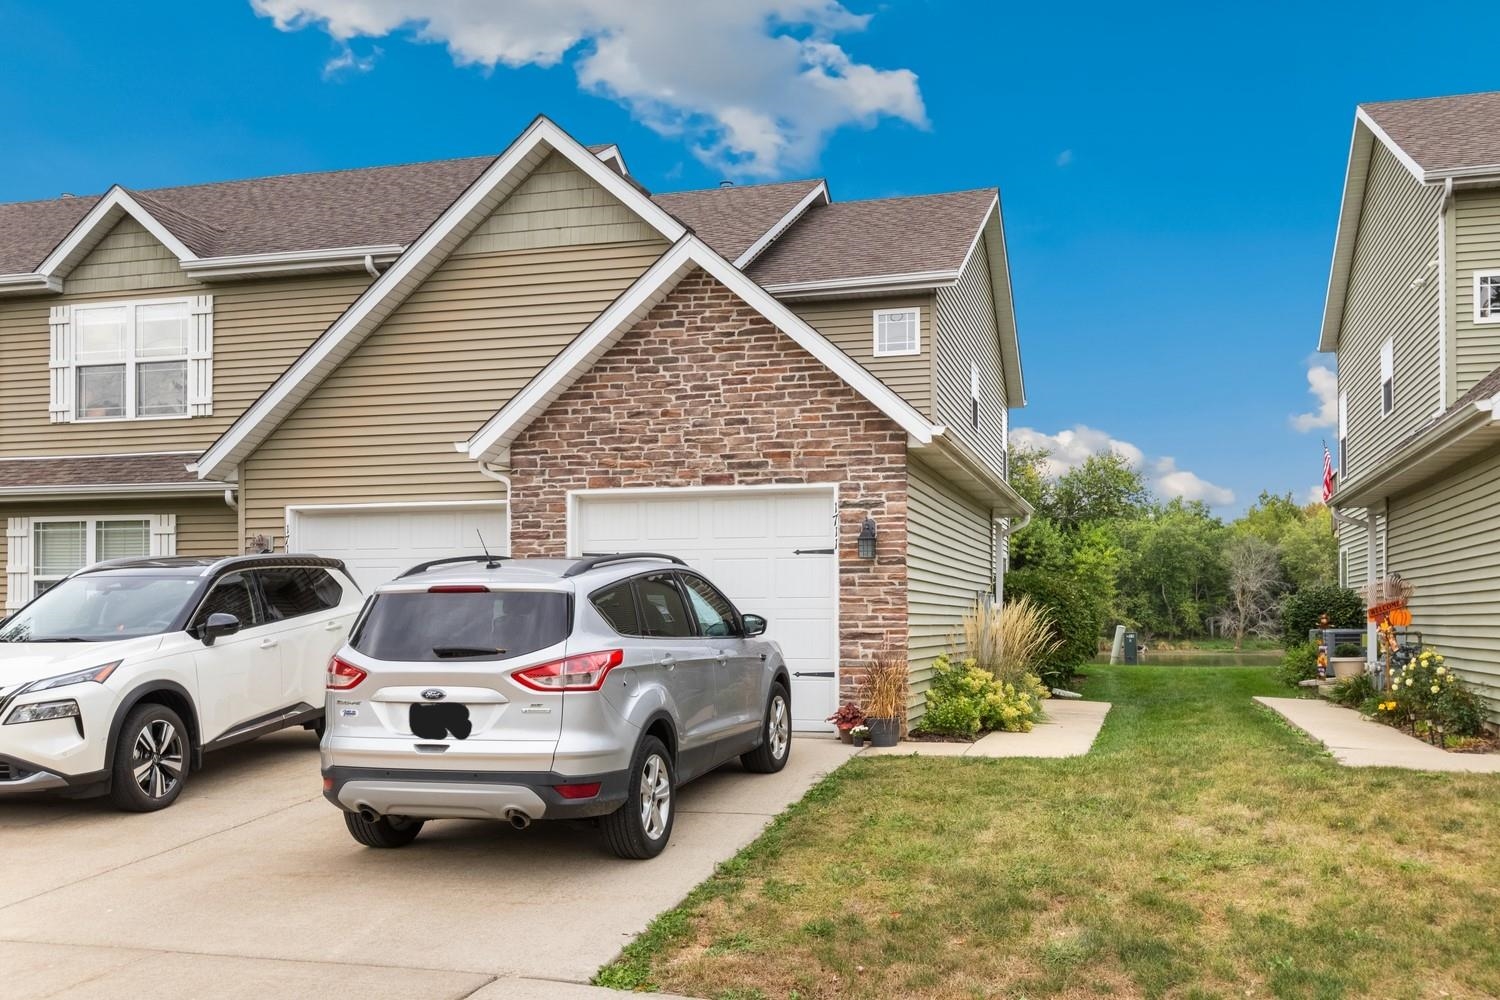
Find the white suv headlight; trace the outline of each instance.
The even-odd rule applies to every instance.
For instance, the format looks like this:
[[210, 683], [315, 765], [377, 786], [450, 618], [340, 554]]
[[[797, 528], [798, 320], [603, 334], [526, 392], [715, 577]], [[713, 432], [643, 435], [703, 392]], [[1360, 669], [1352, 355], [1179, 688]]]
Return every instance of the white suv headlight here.
[[98, 666], [37, 681], [27, 685], [16, 693], [32, 693], [77, 683], [90, 682], [103, 683], [123, 661], [117, 660]]
[[71, 699], [22, 705], [13, 710], [5, 721], [5, 725], [35, 722], [78, 717], [80, 713], [77, 702]]

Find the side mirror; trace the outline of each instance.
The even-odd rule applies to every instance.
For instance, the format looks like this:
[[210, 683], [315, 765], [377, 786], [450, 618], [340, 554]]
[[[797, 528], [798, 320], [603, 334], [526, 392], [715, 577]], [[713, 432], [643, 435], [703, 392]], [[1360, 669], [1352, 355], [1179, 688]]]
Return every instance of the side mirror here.
[[752, 614], [743, 614], [742, 619], [746, 637], [751, 637], [763, 634], [767, 628], [767, 622], [765, 618], [761, 616]]
[[200, 628], [200, 637], [205, 646], [212, 646], [218, 638], [236, 634], [241, 628], [241, 622], [235, 615], [219, 612], [209, 614], [204, 624]]

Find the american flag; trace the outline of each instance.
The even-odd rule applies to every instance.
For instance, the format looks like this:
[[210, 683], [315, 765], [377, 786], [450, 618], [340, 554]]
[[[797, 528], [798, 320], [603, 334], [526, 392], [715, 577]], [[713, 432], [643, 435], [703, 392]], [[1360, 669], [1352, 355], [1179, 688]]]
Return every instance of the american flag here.
[[1330, 451], [1325, 441], [1323, 448], [1323, 466], [1322, 499], [1325, 505], [1334, 493], [1335, 476]]

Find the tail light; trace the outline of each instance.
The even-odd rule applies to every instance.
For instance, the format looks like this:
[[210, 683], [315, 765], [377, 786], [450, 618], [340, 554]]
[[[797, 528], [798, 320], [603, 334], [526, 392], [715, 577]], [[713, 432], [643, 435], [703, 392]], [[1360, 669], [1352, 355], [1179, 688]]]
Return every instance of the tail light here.
[[481, 585], [436, 585], [428, 588], [428, 594], [478, 594], [490, 593], [489, 588]]
[[518, 671], [511, 675], [519, 683], [534, 690], [546, 692], [579, 691], [596, 691], [601, 688], [608, 672], [623, 661], [623, 650], [615, 649], [604, 651], [574, 655], [560, 660], [552, 661]]
[[603, 784], [598, 782], [578, 784], [563, 784], [552, 786], [562, 798], [572, 800], [592, 798], [597, 795]]
[[326, 676], [326, 687], [331, 690], [347, 690], [356, 686], [364, 680], [368, 675], [366, 671], [334, 655], [329, 663]]

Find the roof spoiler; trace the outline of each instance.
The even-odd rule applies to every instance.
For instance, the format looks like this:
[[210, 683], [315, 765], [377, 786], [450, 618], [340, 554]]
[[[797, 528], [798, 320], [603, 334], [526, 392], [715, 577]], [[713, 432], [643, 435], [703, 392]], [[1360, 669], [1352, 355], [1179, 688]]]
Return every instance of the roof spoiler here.
[[585, 557], [576, 562], [562, 574], [563, 578], [571, 578], [600, 566], [617, 562], [644, 560], [663, 560], [677, 565], [686, 566], [687, 564], [683, 559], [669, 554], [646, 552], [631, 552], [627, 553], [597, 554], [585, 554]]

